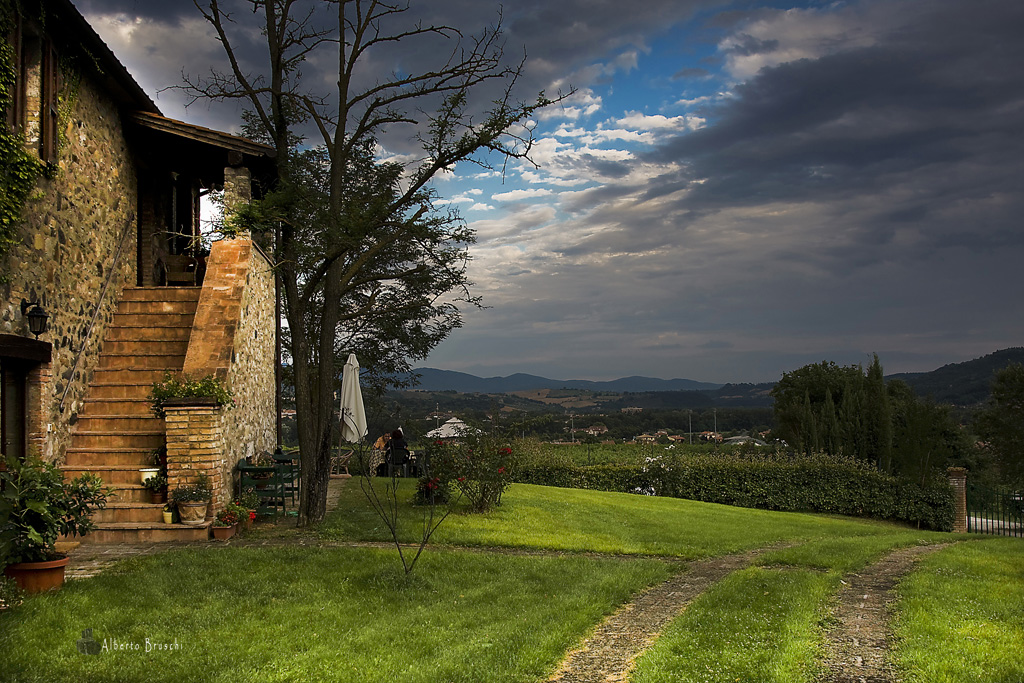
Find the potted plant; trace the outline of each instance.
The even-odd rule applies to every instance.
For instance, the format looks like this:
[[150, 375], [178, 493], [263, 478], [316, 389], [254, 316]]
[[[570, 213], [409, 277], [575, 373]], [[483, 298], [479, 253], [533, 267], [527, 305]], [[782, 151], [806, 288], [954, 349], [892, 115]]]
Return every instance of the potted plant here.
[[170, 495], [171, 502], [177, 507], [181, 523], [186, 525], [199, 526], [204, 523], [208, 504], [212, 497], [212, 489], [209, 477], [204, 473], [200, 473], [196, 483], [177, 487]]
[[156, 476], [160, 473], [160, 469], [155, 467], [149, 468], [140, 468], [140, 479], [142, 484], [146, 486], [148, 481]]
[[164, 524], [173, 524], [173, 508], [169, 505], [165, 505], [162, 511], [162, 519]]
[[207, 375], [198, 379], [194, 379], [187, 376], [175, 377], [172, 373], [166, 372], [163, 381], [154, 383], [148, 398], [151, 404], [151, 410], [158, 417], [165, 417], [164, 407], [168, 402], [172, 402], [182, 399], [207, 399], [213, 405], [230, 407], [234, 405], [233, 394], [216, 375]]
[[157, 474], [144, 481], [143, 485], [151, 494], [153, 504], [165, 504], [167, 501], [167, 489], [168, 483], [166, 473], [158, 472]]
[[113, 488], [103, 486], [102, 480], [97, 475], [85, 474], [66, 482], [58, 468], [35, 458], [24, 461], [7, 456], [5, 469], [0, 470], [0, 541], [0, 565], [6, 565], [4, 573], [15, 580], [22, 589], [31, 594], [60, 587], [64, 581], [64, 571], [68, 561], [67, 556], [57, 552], [54, 546], [58, 537], [84, 535], [94, 528], [91, 513], [104, 507]]
[[243, 525], [246, 530], [250, 529], [257, 516], [257, 512], [259, 505], [259, 499], [253, 488], [249, 487], [242, 491], [239, 500], [235, 503], [247, 512], [242, 518]]
[[213, 527], [214, 538], [218, 540], [226, 540], [232, 537], [237, 530], [240, 518], [240, 513], [246, 512], [238, 506], [232, 504], [227, 506], [217, 514]]

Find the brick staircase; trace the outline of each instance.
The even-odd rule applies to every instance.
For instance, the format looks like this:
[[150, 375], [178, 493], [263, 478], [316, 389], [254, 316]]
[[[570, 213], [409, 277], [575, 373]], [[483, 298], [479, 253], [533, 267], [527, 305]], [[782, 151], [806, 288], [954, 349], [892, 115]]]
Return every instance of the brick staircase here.
[[160, 380], [167, 371], [178, 372], [182, 370], [201, 287], [140, 287], [125, 289], [104, 342], [98, 365], [73, 432], [63, 472], [68, 479], [87, 471], [97, 474], [109, 485], [116, 488], [106, 508], [93, 516], [98, 528], [89, 534], [75, 539], [84, 543], [128, 543], [207, 539], [209, 523], [198, 527], [163, 524], [162, 505], [150, 503], [150, 493], [141, 485], [139, 469], [151, 466], [152, 451], [164, 444], [164, 420], [153, 415], [147, 397], [154, 382]]

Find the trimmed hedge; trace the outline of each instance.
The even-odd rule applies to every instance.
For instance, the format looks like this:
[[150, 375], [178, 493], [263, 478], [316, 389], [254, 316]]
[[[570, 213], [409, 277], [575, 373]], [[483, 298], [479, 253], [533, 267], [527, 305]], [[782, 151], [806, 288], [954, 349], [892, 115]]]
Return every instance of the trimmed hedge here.
[[924, 487], [886, 474], [861, 461], [831, 456], [663, 456], [646, 465], [535, 465], [519, 469], [515, 478], [517, 482], [552, 486], [664, 496], [770, 510], [827, 513], [903, 521], [926, 528], [944, 531], [952, 530], [955, 512], [952, 487], [945, 481], [936, 481]]

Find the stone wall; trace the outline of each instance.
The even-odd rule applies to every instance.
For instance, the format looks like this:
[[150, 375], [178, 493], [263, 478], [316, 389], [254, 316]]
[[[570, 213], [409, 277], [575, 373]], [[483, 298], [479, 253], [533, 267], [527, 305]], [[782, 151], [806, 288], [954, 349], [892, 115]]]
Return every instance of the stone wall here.
[[[70, 430], [98, 358], [98, 353], [123, 287], [135, 282], [135, 218], [137, 190], [134, 168], [116, 106], [89, 76], [81, 77], [74, 106], [64, 125], [56, 177], [39, 179], [36, 192], [25, 208], [20, 240], [0, 266], [9, 279], [0, 285], [0, 332], [31, 337], [19, 306], [22, 299], [40, 303], [50, 315], [48, 332], [38, 338], [53, 344], [53, 358], [48, 375], [41, 375], [43, 396], [40, 427], [44, 439], [30, 439], [30, 448], [49, 461], [62, 461], [70, 438]], [[116, 269], [91, 336], [84, 338], [100, 293], [110, 271]], [[83, 344], [86, 349], [77, 371], [72, 373], [76, 355]], [[63, 411], [57, 409], [67, 384], [71, 385]], [[114, 267], [114, 256], [123, 235], [124, 241], [118, 266]], [[73, 74], [65, 74], [65, 82], [78, 82]]]
[[189, 377], [198, 378], [212, 374], [225, 381], [234, 395], [234, 406], [222, 411], [220, 429], [222, 437], [221, 477], [225, 487], [231, 487], [235, 465], [243, 458], [263, 451], [272, 451], [276, 445], [274, 278], [269, 260], [248, 237], [214, 242], [207, 264], [207, 271], [196, 313], [183, 371]]

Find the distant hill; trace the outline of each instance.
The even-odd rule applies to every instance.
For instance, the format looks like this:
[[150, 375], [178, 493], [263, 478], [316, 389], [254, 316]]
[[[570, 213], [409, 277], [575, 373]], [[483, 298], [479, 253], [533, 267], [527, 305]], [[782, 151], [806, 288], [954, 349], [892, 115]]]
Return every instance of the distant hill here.
[[975, 405], [988, 399], [993, 374], [1012, 363], [1024, 363], [1024, 348], [1018, 347], [1001, 350], [974, 360], [946, 365], [933, 371], [925, 373], [905, 373], [889, 375], [886, 380], [899, 379], [904, 381], [912, 387], [919, 396], [930, 396], [937, 402], [965, 406]]
[[[623, 394], [618, 403], [645, 407], [694, 408], [709, 406], [770, 406], [772, 402], [769, 393], [775, 383], [747, 384], [716, 384], [684, 379], [668, 380], [636, 376], [609, 381], [559, 380], [519, 373], [504, 377], [483, 378], [467, 373], [418, 367], [414, 372], [420, 375], [420, 383], [413, 389], [426, 392], [449, 392], [491, 394], [563, 389]], [[937, 402], [969, 407], [988, 399], [993, 374], [1011, 363], [1024, 363], [1024, 347], [1001, 350], [977, 359], [947, 365], [930, 372], [920, 373], [899, 373], [886, 376], [886, 380], [903, 379], [920, 397], [930, 396]], [[606, 407], [611, 408], [618, 405], [606, 401]]]
[[413, 371], [420, 376], [419, 384], [413, 388], [424, 391], [454, 391], [464, 393], [485, 393], [490, 394], [547, 389], [573, 389], [622, 393], [627, 392], [689, 391], [714, 390], [721, 388], [722, 384], [708, 383], [685, 379], [663, 379], [633, 376], [610, 381], [558, 380], [520, 373], [504, 377], [482, 378], [466, 373], [428, 368], [418, 368]]

